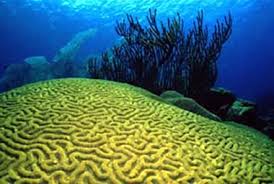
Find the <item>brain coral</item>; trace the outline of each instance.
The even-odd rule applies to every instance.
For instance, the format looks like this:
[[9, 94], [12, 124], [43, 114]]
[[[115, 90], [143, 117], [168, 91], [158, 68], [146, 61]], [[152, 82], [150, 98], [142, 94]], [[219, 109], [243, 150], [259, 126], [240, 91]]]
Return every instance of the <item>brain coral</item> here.
[[0, 183], [39, 183], [43, 184], [52, 183], [72, 184], [77, 183], [159, 183], [168, 184], [183, 183], [271, 183], [274, 179], [274, 163], [273, 159], [274, 147], [273, 142], [254, 130], [238, 126], [213, 121], [162, 102], [159, 98], [144, 90], [125, 84], [99, 80], [83, 79], [61, 79], [31, 84], [0, 94]]

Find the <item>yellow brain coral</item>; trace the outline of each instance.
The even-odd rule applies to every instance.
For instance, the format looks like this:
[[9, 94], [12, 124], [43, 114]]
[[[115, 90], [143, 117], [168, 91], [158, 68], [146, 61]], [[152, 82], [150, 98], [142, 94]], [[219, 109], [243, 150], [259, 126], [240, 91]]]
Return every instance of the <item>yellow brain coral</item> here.
[[27, 85], [0, 95], [0, 183], [63, 183], [78, 183], [159, 183], [168, 184], [183, 183], [271, 183], [274, 179], [274, 163], [273, 159], [274, 147], [273, 142], [255, 131], [230, 124], [215, 122], [210, 120], [162, 102], [159, 98], [141, 89], [129, 85], [100, 80], [80, 79], [60, 79]]

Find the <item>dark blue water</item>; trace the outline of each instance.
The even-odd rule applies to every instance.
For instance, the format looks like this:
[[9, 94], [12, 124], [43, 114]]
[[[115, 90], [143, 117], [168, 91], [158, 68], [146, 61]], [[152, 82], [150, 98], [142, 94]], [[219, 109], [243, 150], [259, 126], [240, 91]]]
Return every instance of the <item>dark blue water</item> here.
[[41, 55], [46, 56], [50, 62], [57, 51], [65, 45], [76, 33], [91, 28], [96, 28], [98, 31], [95, 37], [91, 38], [89, 42], [85, 44], [78, 55], [78, 61], [82, 60], [90, 54], [97, 54], [110, 47], [117, 39], [114, 29], [115, 21], [124, 18], [126, 13], [130, 13], [141, 18], [144, 22], [148, 8], [158, 8], [159, 19], [165, 19], [176, 14], [176, 12], [180, 12], [188, 25], [194, 19], [198, 10], [203, 9], [205, 14], [206, 21], [209, 26], [214, 24], [215, 20], [222, 17], [230, 10], [234, 18], [233, 33], [230, 39], [226, 44], [219, 60], [219, 73], [217, 85], [231, 90], [240, 97], [266, 103], [274, 103], [274, 2], [270, 0], [241, 0], [230, 2], [223, 0], [203, 0], [202, 3], [198, 0], [173, 0], [167, 1], [145, 0], [52, 0], [0, 0], [0, 75], [8, 64], [22, 62], [27, 57]]

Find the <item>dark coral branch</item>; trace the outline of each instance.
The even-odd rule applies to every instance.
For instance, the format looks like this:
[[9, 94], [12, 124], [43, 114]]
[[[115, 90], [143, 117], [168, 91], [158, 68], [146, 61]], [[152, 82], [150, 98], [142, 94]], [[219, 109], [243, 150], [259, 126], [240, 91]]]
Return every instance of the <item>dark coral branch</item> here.
[[214, 85], [217, 77], [217, 69], [216, 62], [222, 49], [223, 44], [227, 41], [231, 34], [232, 30], [232, 17], [230, 13], [225, 17], [223, 22], [217, 21], [210, 38], [207, 26], [204, 26], [204, 16], [203, 11], [199, 11], [191, 29], [186, 34], [184, 28], [184, 22], [181, 18], [179, 12], [173, 19], [168, 19], [165, 25], [162, 21], [158, 26], [157, 19], [157, 11], [150, 9], [147, 16], [148, 26], [145, 27], [140, 24], [139, 20], [131, 15], [127, 14], [127, 22], [124, 20], [117, 22], [115, 29], [118, 35], [122, 36], [126, 40], [122, 44], [113, 48], [110, 55], [106, 53], [102, 55], [100, 66], [91, 59], [90, 67], [89, 71], [95, 75], [105, 79], [127, 82], [147, 89], [153, 92], [158, 93], [168, 89], [176, 90], [188, 96], [195, 96], [199, 95]]
[[101, 68], [97, 58], [95, 57], [90, 57], [87, 62], [87, 67], [88, 73], [89, 73], [91, 78], [93, 78], [97, 79], [101, 78], [100, 72]]

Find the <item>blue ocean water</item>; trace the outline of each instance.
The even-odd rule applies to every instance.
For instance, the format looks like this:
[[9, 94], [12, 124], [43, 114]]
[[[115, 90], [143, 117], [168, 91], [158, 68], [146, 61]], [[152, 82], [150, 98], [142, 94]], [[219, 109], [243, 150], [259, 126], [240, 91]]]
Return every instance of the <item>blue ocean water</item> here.
[[159, 19], [165, 19], [173, 16], [179, 11], [189, 26], [195, 18], [197, 11], [203, 9], [204, 11], [206, 22], [209, 26], [213, 26], [217, 18], [221, 18], [230, 11], [233, 16], [233, 32], [231, 37], [225, 45], [221, 56], [218, 62], [219, 66], [219, 71], [218, 80], [216, 86], [220, 86], [228, 89], [232, 91], [242, 98], [256, 101], [260, 103], [264, 102], [274, 106], [274, 23], [274, 1], [270, 0], [236, 0], [232, 1], [218, 0], [171, 0], [167, 1], [149, 0], [0, 0], [0, 73], [2, 73], [5, 67], [10, 64], [23, 62], [26, 57], [40, 55], [46, 56], [49, 61], [53, 58], [57, 51], [65, 45], [76, 33], [91, 28], [97, 28], [98, 31], [95, 37], [85, 44], [78, 55], [78, 59], [83, 60], [88, 54], [98, 54], [113, 45], [118, 39], [114, 31], [115, 21], [124, 18], [126, 13], [129, 13], [140, 18], [140, 20], [145, 22], [147, 12], [149, 8], [157, 8]]

